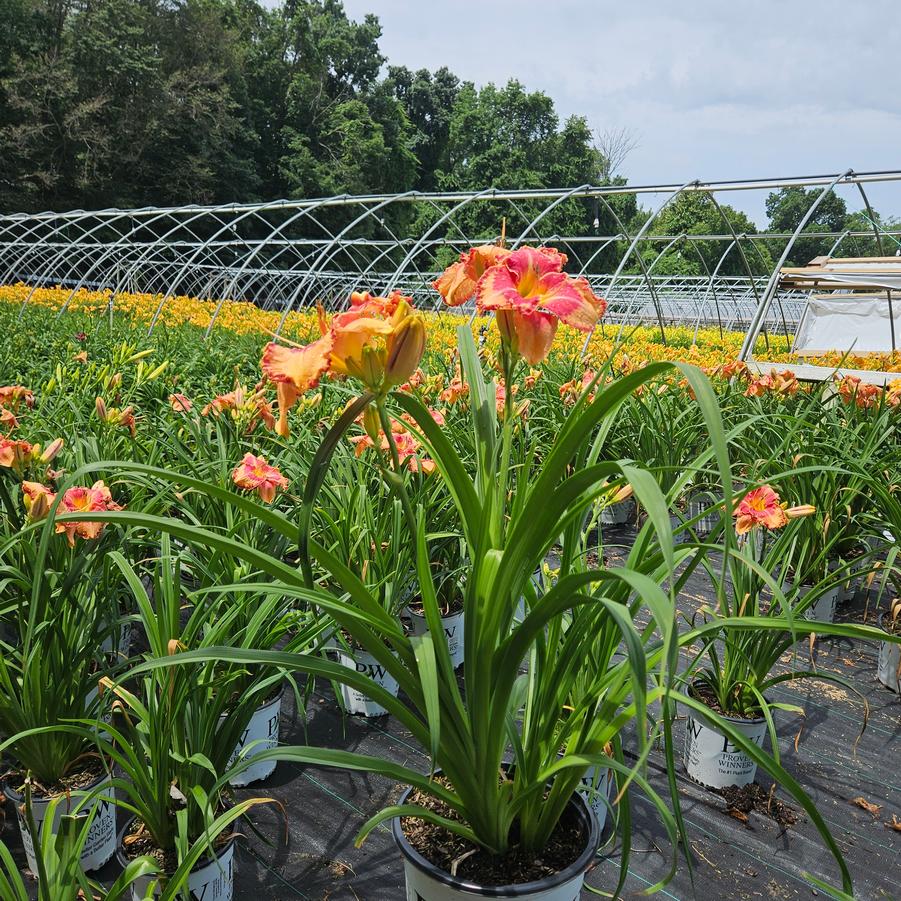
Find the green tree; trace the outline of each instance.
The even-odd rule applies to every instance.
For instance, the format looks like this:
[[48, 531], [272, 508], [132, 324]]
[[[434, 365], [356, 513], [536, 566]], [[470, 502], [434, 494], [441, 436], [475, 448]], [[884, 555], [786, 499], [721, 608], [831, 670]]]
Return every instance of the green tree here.
[[[805, 237], [800, 237], [793, 246], [786, 264], [792, 266], [803, 266], [817, 256], [827, 254], [834, 242], [835, 238], [809, 238], [805, 235], [827, 232], [839, 233], [844, 230], [847, 216], [846, 201], [831, 191], [820, 203], [804, 230]], [[769, 194], [766, 200], [766, 210], [769, 220], [769, 231], [777, 233], [792, 234], [823, 190], [819, 188], [786, 187]], [[785, 241], [774, 242], [772, 251], [775, 256], [781, 254]]]
[[414, 73], [402, 66], [390, 66], [388, 70], [388, 80], [394, 95], [401, 103], [405, 113], [414, 131], [410, 146], [417, 159], [418, 171], [414, 186], [417, 190], [428, 191], [436, 189], [437, 172], [446, 168], [451, 119], [459, 88], [459, 79], [444, 66], [433, 74], [424, 68]]
[[[667, 249], [668, 240], [649, 241], [641, 252], [647, 266], [653, 266], [653, 275], [679, 274], [701, 276], [710, 276], [715, 271], [724, 276], [746, 276], [749, 268], [753, 274], [768, 274], [772, 269], [773, 261], [767, 249], [760, 242], [740, 241], [740, 248], [733, 244], [730, 229], [738, 236], [756, 233], [757, 227], [745, 214], [726, 204], [716, 205], [707, 194], [699, 192], [683, 192], [660, 212], [649, 230], [650, 235], [673, 238], [696, 235], [729, 235], [719, 241], [678, 240]], [[639, 271], [632, 264], [631, 271]]]

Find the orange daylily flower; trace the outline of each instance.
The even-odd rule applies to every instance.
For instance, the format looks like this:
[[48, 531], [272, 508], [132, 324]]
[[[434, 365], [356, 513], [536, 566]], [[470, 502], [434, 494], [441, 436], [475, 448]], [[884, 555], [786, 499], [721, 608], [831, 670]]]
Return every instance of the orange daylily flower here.
[[49, 487], [37, 482], [24, 480], [22, 484], [23, 501], [29, 521], [36, 521], [46, 518], [55, 499], [56, 495]]
[[366, 293], [352, 293], [350, 309], [333, 317], [329, 324], [321, 307], [319, 313], [320, 338], [303, 347], [286, 347], [270, 342], [264, 349], [260, 364], [264, 375], [277, 386], [279, 409], [278, 433], [286, 438], [289, 433], [287, 412], [301, 394], [317, 386], [323, 374], [354, 377], [362, 381], [370, 390], [379, 393], [403, 383], [416, 371], [424, 351], [425, 327], [423, 316], [413, 308], [411, 299], [394, 291], [386, 299]]
[[449, 306], [457, 306], [471, 299], [475, 293], [478, 281], [488, 269], [509, 256], [510, 251], [497, 245], [490, 244], [474, 247], [460, 255], [460, 261], [448, 267], [438, 279], [433, 282], [433, 286]]
[[278, 488], [287, 488], [289, 483], [277, 467], [269, 465], [263, 457], [256, 456], [250, 453], [245, 453], [241, 463], [232, 471], [232, 478], [235, 485], [245, 490], [257, 492], [261, 500], [265, 503], [271, 503], [274, 499]]
[[739, 501], [734, 510], [736, 534], [742, 535], [759, 526], [772, 530], [784, 527], [790, 519], [811, 515], [816, 512], [816, 508], [808, 504], [787, 508], [787, 505], [781, 502], [778, 494], [770, 485], [763, 485], [750, 491]]
[[7, 386], [0, 386], [0, 405], [6, 406], [14, 412], [17, 412], [19, 405], [24, 402], [27, 407], [33, 407], [35, 402], [35, 397], [32, 391], [20, 385], [11, 385]]
[[19, 426], [19, 422], [14, 413], [10, 410], [0, 406], [0, 427], [4, 428], [8, 433], [13, 431]]
[[882, 390], [875, 385], [862, 382], [860, 378], [848, 375], [838, 380], [837, 390], [843, 401], [847, 404], [855, 404], [863, 410], [878, 405]]
[[193, 408], [193, 402], [186, 395], [179, 393], [173, 393], [168, 397], [172, 411], [186, 414], [191, 412]]
[[21, 471], [30, 460], [33, 452], [33, 447], [29, 442], [22, 440], [14, 440], [6, 438], [0, 438], [0, 467], [10, 468]]
[[[59, 509], [63, 513], [79, 513], [117, 511], [123, 508], [113, 501], [109, 490], [103, 481], [99, 480], [89, 488], [82, 486], [70, 488], [64, 493]], [[105, 522], [80, 521], [60, 523], [56, 524], [56, 532], [60, 534], [65, 533], [69, 546], [74, 547], [76, 537], [91, 540], [99, 538], [105, 527]]]

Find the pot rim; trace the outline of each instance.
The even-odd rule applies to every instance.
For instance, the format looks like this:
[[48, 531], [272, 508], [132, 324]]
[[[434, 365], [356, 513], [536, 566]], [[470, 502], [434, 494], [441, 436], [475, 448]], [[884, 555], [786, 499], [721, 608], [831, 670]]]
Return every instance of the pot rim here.
[[[752, 718], [731, 716], [719, 713], [711, 708], [706, 703], [702, 698], [695, 696], [693, 698], [706, 707], [717, 716], [728, 722], [740, 725], [758, 725], [762, 723], [766, 724], [766, 718], [762, 716]], [[707, 728], [714, 728], [701, 721], [695, 717], [695, 711], [690, 708], [688, 710], [688, 716]], [[701, 684], [696, 681], [689, 682], [689, 691], [693, 691], [695, 684]]]
[[[878, 612], [877, 617], [877, 627], [888, 635], [894, 635], [895, 633], [890, 632], [883, 626], [883, 622], [886, 616], [886, 611], [883, 610]], [[889, 642], [892, 644], [896, 644], [896, 642]]]
[[[234, 848], [239, 833], [232, 825], [232, 832], [223, 844], [220, 853], [206, 854], [199, 859], [189, 872], [194, 873], [214, 863], [219, 862], [226, 851]], [[138, 818], [132, 814], [118, 831], [116, 837], [116, 849], [115, 854], [117, 862], [124, 870], [132, 860], [125, 855], [123, 840], [129, 829]], [[174, 873], [159, 873], [166, 878], [171, 877]]]
[[[557, 887], [586, 872], [595, 856], [600, 842], [600, 833], [596, 818], [587, 801], [576, 791], [568, 803], [576, 807], [577, 815], [587, 827], [588, 833], [584, 849], [575, 860], [564, 869], [551, 876], [525, 883], [491, 886], [482, 886], [451, 875], [425, 858], [407, 840], [403, 832], [400, 816], [392, 819], [392, 835], [401, 854], [414, 866], [447, 887], [482, 897], [523, 897]], [[401, 805], [405, 804], [413, 790], [412, 786], [406, 789], [397, 803]]]
[[[465, 615], [465, 609], [462, 608], [456, 612], [445, 614], [439, 614], [441, 620], [443, 621], [459, 617]], [[426, 619], [425, 613], [419, 613], [413, 610], [408, 605], [404, 608], [406, 614], [412, 618], [424, 620]]]
[[[47, 795], [38, 795], [32, 794], [32, 804], [48, 804], [56, 798], [69, 794], [76, 796], [82, 793], [89, 793], [105, 782], [112, 782], [113, 776], [111, 767], [104, 772], [100, 774], [89, 784], [75, 789], [66, 790]], [[25, 796], [10, 786], [8, 779], [4, 779], [2, 783], [2, 789], [5, 796], [16, 804], [24, 803]]]

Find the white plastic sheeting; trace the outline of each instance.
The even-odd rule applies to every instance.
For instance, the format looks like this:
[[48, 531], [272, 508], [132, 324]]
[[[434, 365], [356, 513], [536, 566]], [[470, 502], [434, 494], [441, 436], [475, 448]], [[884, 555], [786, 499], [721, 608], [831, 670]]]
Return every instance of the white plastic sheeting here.
[[892, 333], [890, 319], [890, 305], [893, 313], [896, 342], [901, 340], [901, 295], [892, 297], [891, 306], [887, 294], [834, 294], [812, 296], [797, 328], [793, 351], [797, 354], [814, 354], [829, 351], [851, 352], [859, 354], [892, 352]]

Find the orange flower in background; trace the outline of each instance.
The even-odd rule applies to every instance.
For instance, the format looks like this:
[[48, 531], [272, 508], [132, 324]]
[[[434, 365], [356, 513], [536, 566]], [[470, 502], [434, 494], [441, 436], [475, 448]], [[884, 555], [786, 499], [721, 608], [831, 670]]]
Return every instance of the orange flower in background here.
[[750, 491], [739, 501], [734, 510], [736, 534], [743, 535], [757, 527], [763, 527], [772, 530], [784, 527], [790, 519], [811, 515], [817, 511], [812, 505], [802, 505], [786, 509], [787, 505], [781, 502], [778, 494], [770, 485], [763, 485]]
[[745, 396], [754, 397], [759, 397], [769, 393], [781, 397], [787, 397], [796, 394], [800, 388], [800, 384], [794, 374], [789, 370], [778, 372], [774, 370], [768, 374], [750, 381], [744, 393]]
[[266, 399], [264, 389], [258, 386], [254, 391], [250, 392], [239, 384], [233, 391], [216, 397], [202, 409], [201, 414], [205, 416], [217, 416], [228, 415], [245, 434], [251, 434], [261, 422], [270, 430], [275, 428], [276, 422], [271, 404]]
[[[115, 511], [122, 510], [120, 506], [113, 501], [110, 491], [101, 479], [89, 487], [72, 487], [64, 493], [58, 511], [63, 514]], [[60, 534], [65, 533], [69, 546], [74, 547], [76, 536], [90, 541], [99, 538], [105, 527], [105, 522], [75, 521], [56, 524], [56, 532]]]
[[[588, 369], [584, 372], [581, 380], [574, 379], [561, 385], [559, 389], [560, 396], [565, 406], [573, 406], [578, 399], [588, 386], [594, 381], [596, 374], [593, 370]], [[593, 402], [596, 394], [592, 393], [587, 398], [588, 402]]]
[[469, 391], [469, 386], [465, 384], [459, 376], [454, 376], [445, 388], [439, 393], [439, 400], [444, 403], [451, 405], [455, 405], [460, 400], [468, 395]]
[[854, 404], [863, 410], [878, 405], [883, 390], [875, 385], [862, 382], [858, 377], [847, 375], [837, 381], [837, 392], [846, 404]]
[[85, 364], [88, 362], [88, 355], [86, 351], [81, 351], [74, 354], [72, 358], [74, 362]]
[[40, 483], [26, 480], [22, 482], [23, 501], [29, 521], [36, 521], [46, 518], [56, 496], [52, 489]]
[[13, 412], [17, 412], [20, 404], [24, 402], [27, 407], [33, 407], [35, 402], [34, 392], [20, 385], [11, 385], [9, 386], [0, 386], [0, 405], [10, 408]]
[[287, 488], [289, 483], [277, 467], [269, 465], [263, 457], [256, 456], [250, 453], [245, 453], [241, 463], [232, 471], [232, 478], [235, 485], [241, 489], [257, 492], [261, 500], [265, 503], [272, 503], [279, 488]]
[[740, 359], [732, 362], [724, 364], [714, 370], [714, 373], [727, 380], [734, 378], [745, 380], [750, 379], [750, 371], [746, 363]]
[[232, 478], [235, 485], [240, 488], [250, 491], [256, 491], [264, 502], [269, 503], [273, 501], [278, 489], [287, 487], [289, 483], [277, 467], [269, 465], [265, 459], [246, 452], [241, 463], [232, 471]]
[[172, 411], [186, 414], [191, 412], [193, 408], [193, 403], [186, 395], [179, 393], [173, 393], [168, 397]]
[[479, 279], [484, 275], [485, 271], [509, 256], [510, 251], [497, 245], [481, 245], [461, 254], [460, 261], [449, 266], [433, 285], [449, 306], [458, 306], [474, 296]]
[[19, 426], [19, 422], [15, 415], [12, 411], [0, 406], [0, 428], [4, 429], [7, 433], [11, 432]]
[[[429, 473], [435, 470], [435, 462], [428, 458], [419, 458], [418, 453], [422, 446], [420, 440], [408, 430], [417, 427], [415, 420], [408, 414], [404, 414], [400, 419], [391, 419], [391, 434], [400, 460], [410, 471]], [[359, 458], [366, 450], [377, 448], [385, 455], [391, 453], [391, 445], [384, 431], [378, 427], [370, 412], [371, 406], [355, 420], [364, 430], [366, 434], [350, 437], [350, 441], [354, 446], [355, 456]], [[445, 418], [440, 411], [428, 409], [432, 419], [439, 425], [445, 425]]]

